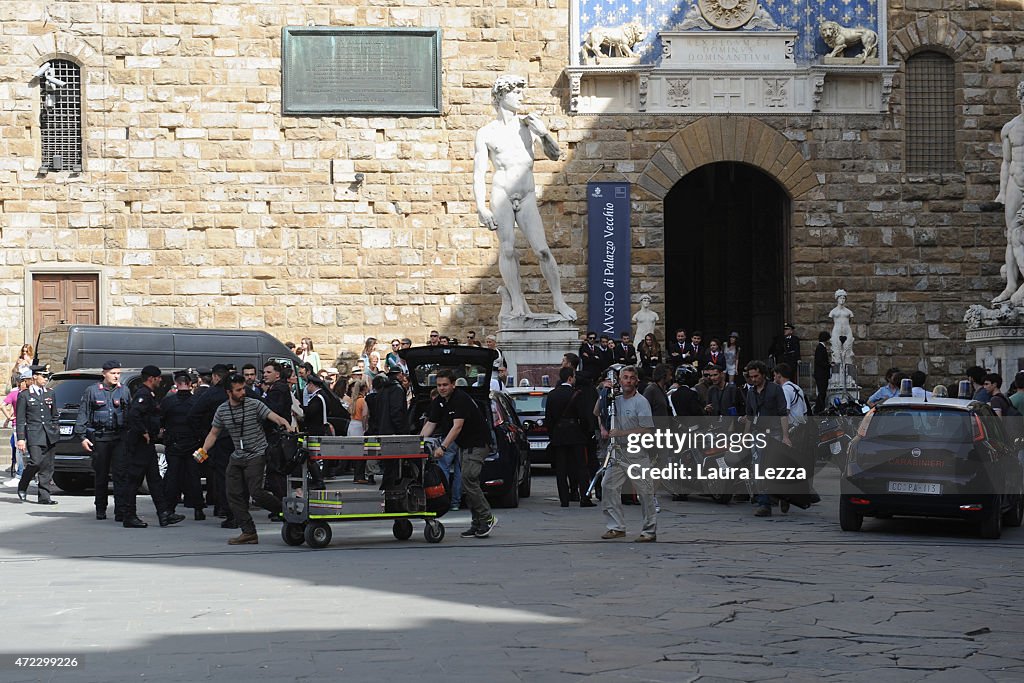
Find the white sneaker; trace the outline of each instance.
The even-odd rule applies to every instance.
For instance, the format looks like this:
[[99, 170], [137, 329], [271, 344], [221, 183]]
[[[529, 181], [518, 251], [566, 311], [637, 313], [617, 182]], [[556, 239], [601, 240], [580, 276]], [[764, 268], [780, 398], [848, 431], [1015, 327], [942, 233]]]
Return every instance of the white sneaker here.
[[657, 496], [654, 496], [654, 501], [655, 511], [656, 513], [660, 513], [660, 505], [658, 501]]
[[16, 487], [20, 482], [20, 477], [18, 478], [13, 478], [3, 483], [3, 486], [8, 487]]

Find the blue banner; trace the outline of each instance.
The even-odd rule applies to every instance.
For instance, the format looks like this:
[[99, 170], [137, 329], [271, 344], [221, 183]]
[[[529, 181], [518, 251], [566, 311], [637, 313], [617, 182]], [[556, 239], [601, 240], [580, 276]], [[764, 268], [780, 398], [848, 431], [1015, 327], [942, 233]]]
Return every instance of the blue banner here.
[[631, 329], [630, 282], [630, 184], [626, 182], [590, 182], [587, 187], [588, 211], [588, 329], [618, 339], [620, 332]]

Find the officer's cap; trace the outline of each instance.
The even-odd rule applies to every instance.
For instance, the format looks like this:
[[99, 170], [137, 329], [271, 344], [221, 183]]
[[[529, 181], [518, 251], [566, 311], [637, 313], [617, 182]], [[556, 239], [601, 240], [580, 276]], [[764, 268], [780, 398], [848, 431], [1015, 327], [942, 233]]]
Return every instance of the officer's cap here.
[[175, 382], [191, 382], [192, 379], [188, 372], [183, 371], [179, 371], [174, 374], [173, 378]]
[[50, 374], [48, 367], [48, 365], [34, 365], [29, 368], [33, 376], [34, 375], [38, 375], [49, 376]]
[[115, 369], [119, 369], [122, 367], [119, 361], [115, 360], [109, 360], [104, 362], [102, 366], [102, 371], [109, 371]]
[[197, 368], [195, 372], [200, 376], [210, 376], [213, 374], [213, 370], [207, 367], [201, 367]]
[[161, 372], [160, 368], [153, 365], [148, 365], [143, 367], [140, 374], [144, 377], [160, 377], [162, 373]]
[[318, 387], [323, 388], [327, 385], [322, 378], [314, 374], [312, 374], [306, 378], [307, 384], [312, 384]]
[[785, 329], [795, 329], [794, 325], [791, 323], [788, 322], [783, 325], [784, 330]]
[[33, 374], [31, 366], [24, 366], [19, 370], [18, 379], [23, 380], [31, 379]]

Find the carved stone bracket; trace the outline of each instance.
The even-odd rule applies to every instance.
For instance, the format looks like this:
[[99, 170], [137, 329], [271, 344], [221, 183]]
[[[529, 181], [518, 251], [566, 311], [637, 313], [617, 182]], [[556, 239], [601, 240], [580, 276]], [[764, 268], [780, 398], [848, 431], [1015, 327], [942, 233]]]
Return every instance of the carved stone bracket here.
[[821, 101], [824, 90], [825, 76], [824, 72], [813, 72], [811, 76], [813, 88], [813, 108], [812, 106], [813, 111], [821, 111]]
[[578, 72], [569, 72], [570, 92], [570, 113], [578, 113], [579, 102], [581, 94], [581, 88], [582, 74]]
[[882, 77], [882, 91], [881, 89], [882, 106], [883, 110], [888, 110], [893, 87], [893, 73], [884, 73]]
[[638, 104], [638, 110], [642, 112], [646, 111], [647, 107], [647, 103], [649, 79], [649, 73], [645, 72], [639, 73]]

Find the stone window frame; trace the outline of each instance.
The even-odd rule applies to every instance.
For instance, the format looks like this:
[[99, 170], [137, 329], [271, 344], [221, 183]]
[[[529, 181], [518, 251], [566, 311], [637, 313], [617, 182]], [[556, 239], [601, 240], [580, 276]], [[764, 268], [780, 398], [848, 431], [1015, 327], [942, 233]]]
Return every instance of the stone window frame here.
[[[41, 175], [59, 171], [69, 171], [73, 173], [80, 173], [84, 170], [85, 158], [85, 72], [84, 65], [78, 60], [66, 55], [60, 55], [44, 60], [39, 66], [49, 65], [56, 61], [69, 62], [77, 71], [77, 98], [78, 102], [77, 121], [78, 134], [77, 147], [77, 163], [73, 163], [69, 160], [64, 161], [61, 169], [54, 169], [51, 165], [51, 160], [43, 157], [43, 149], [46, 145], [45, 140], [48, 131], [42, 126], [45, 94], [45, 78], [39, 77], [35, 79], [39, 92], [35, 102], [35, 110], [34, 124], [38, 131], [37, 157]], [[61, 98], [67, 98], [69, 93], [62, 88], [56, 96], [58, 100], [58, 108]], [[58, 77], [65, 74], [58, 72]], [[67, 87], [72, 87], [70, 82]]]
[[[103, 74], [104, 60], [96, 51], [83, 41], [73, 36], [57, 32], [50, 32], [37, 37], [28, 44], [25, 54], [29, 76], [34, 73], [44, 64], [56, 59], [61, 59], [71, 61], [78, 65], [81, 85], [81, 101], [82, 173], [73, 173], [67, 167], [59, 173], [51, 171], [48, 175], [40, 174], [34, 179], [39, 181], [56, 178], [64, 180], [70, 177], [72, 181], [82, 181], [88, 169], [89, 153], [88, 123], [89, 113], [89, 96], [88, 91], [95, 68], [97, 74]], [[39, 79], [33, 77], [30, 82], [33, 87], [32, 99], [33, 103], [33, 114], [31, 126], [31, 134], [34, 145], [34, 160], [37, 169], [42, 167], [42, 153], [40, 119], [40, 95], [33, 90], [39, 87]]]
[[948, 16], [940, 13], [932, 13], [908, 24], [893, 34], [889, 46], [891, 63], [898, 66], [901, 86], [893, 97], [893, 114], [902, 126], [906, 121], [903, 107], [905, 100], [906, 61], [915, 54], [926, 51], [942, 53], [951, 58], [954, 66], [955, 148], [954, 156], [957, 166], [956, 171], [941, 174], [935, 173], [909, 172], [906, 168], [904, 153], [904, 175], [915, 178], [950, 176], [962, 179], [965, 174], [963, 170], [964, 144], [961, 132], [964, 120], [963, 105], [963, 61], [976, 42], [967, 32]]
[[[905, 59], [903, 118], [904, 144], [903, 158], [907, 175], [924, 175], [958, 173], [963, 169], [958, 149], [957, 131], [961, 128], [962, 113], [957, 103], [960, 80], [956, 60], [945, 51], [926, 47], [915, 51]], [[936, 102], [927, 99], [919, 103], [925, 111], [923, 115], [910, 111], [911, 67], [918, 60], [925, 61], [933, 56], [939, 57], [942, 63], [942, 79], [949, 78], [949, 92], [943, 94], [942, 100], [948, 100], [949, 111], [936, 111], [933, 107]], [[915, 154], [914, 144], [922, 141], [912, 139], [911, 133], [922, 133], [912, 128], [911, 113], [923, 125], [930, 145], [942, 145], [941, 154]], [[944, 143], [939, 139], [939, 135], [946, 139]]]

